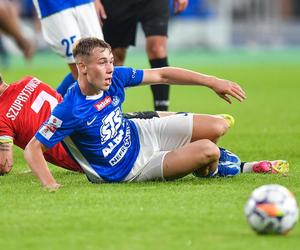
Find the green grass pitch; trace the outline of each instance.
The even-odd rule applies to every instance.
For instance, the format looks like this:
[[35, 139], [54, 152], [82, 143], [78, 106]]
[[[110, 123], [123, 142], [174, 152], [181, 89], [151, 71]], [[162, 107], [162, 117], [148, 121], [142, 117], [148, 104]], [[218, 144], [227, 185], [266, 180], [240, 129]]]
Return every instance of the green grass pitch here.
[[[191, 249], [271, 249], [299, 249], [300, 228], [299, 224], [286, 236], [258, 236], [248, 227], [243, 212], [243, 207], [251, 191], [256, 187], [264, 184], [277, 183], [289, 187], [300, 203], [300, 118], [299, 114], [300, 70], [299, 51], [251, 53], [242, 51], [215, 53], [207, 53], [203, 51], [196, 51], [191, 53], [174, 53], [169, 56], [171, 64], [230, 79], [241, 84], [246, 91], [248, 99], [243, 103], [235, 102], [231, 105], [227, 104], [211, 91], [200, 87], [171, 87], [171, 110], [204, 113], [230, 113], [236, 118], [236, 124], [220, 142], [221, 145], [239, 154], [242, 160], [250, 161], [260, 159], [286, 159], [290, 161], [290, 172], [286, 177], [274, 175], [243, 174], [235, 178], [197, 179], [190, 176], [177, 181], [161, 183], [157, 182], [124, 184], [106, 184], [98, 185], [90, 184], [83, 175], [62, 170], [51, 165], [51, 170], [57, 180], [65, 186], [56, 193], [49, 193], [43, 190], [35, 177], [29, 173], [24, 173], [26, 167], [21, 149], [15, 149], [15, 157], [14, 168], [8, 176], [0, 177], [0, 249], [52, 249], [111, 249], [146, 250]], [[0, 70], [8, 82], [17, 80], [26, 75], [34, 75], [55, 87], [67, 71], [64, 61], [55, 55], [40, 55], [31, 63], [26, 63], [20, 58], [14, 58], [10, 69]], [[149, 87], [141, 87], [127, 90], [127, 99], [123, 111], [151, 110], [152, 104]], [[148, 67], [146, 58], [143, 54], [132, 51], [126, 63], [135, 67]]]

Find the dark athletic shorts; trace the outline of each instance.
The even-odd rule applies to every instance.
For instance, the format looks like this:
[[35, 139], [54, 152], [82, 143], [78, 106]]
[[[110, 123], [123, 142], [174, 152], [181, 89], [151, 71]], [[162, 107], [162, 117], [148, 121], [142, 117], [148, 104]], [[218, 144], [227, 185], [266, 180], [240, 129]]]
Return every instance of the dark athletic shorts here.
[[107, 20], [104, 20], [103, 29], [104, 39], [114, 48], [126, 48], [131, 45], [135, 45], [135, 41], [138, 21], [140, 22], [146, 37], [156, 35], [167, 36], [169, 13], [169, 0], [102, 0], [107, 16]]

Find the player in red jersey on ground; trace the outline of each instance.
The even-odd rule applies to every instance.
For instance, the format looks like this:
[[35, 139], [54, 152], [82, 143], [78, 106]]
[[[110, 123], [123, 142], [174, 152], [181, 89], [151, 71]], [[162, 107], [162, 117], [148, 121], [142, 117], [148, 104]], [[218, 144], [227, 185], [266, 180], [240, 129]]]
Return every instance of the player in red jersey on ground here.
[[[43, 122], [47, 120], [52, 110], [58, 103], [62, 101], [62, 97], [53, 89], [36, 78], [30, 77], [26, 77], [15, 83], [8, 85], [4, 83], [0, 75], [0, 173], [4, 174], [7, 173], [11, 170], [13, 163], [13, 143], [24, 150], [24, 148], [42, 124]], [[48, 151], [44, 154], [47, 161], [61, 167], [75, 171], [82, 171], [78, 164], [70, 157], [61, 143], [60, 143]]]

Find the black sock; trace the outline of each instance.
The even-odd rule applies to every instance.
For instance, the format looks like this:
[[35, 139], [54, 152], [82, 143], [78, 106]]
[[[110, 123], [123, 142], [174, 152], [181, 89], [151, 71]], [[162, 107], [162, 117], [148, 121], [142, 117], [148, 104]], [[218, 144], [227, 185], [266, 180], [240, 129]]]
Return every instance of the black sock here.
[[[155, 109], [157, 111], [167, 111], [169, 106], [169, 85], [151, 85], [151, 88], [153, 96]], [[152, 68], [157, 68], [169, 66], [168, 65], [167, 57], [164, 58], [158, 59], [153, 59], [149, 60], [150, 64]]]
[[243, 170], [244, 166], [244, 164], [247, 162], [241, 162], [240, 166], [240, 170], [242, 170], [239, 172], [243, 173], [243, 172], [244, 168]]

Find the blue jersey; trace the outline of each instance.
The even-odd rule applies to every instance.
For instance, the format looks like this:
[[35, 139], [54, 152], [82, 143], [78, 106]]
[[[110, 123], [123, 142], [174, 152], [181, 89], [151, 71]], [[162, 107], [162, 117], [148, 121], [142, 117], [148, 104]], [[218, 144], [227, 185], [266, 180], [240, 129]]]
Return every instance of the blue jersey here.
[[47, 147], [51, 148], [57, 143], [62, 140], [66, 148], [82, 167], [90, 181], [96, 182], [102, 179], [109, 182], [115, 182], [123, 180], [128, 174], [132, 168], [139, 153], [140, 147], [139, 139], [137, 129], [134, 122], [123, 118], [121, 106], [125, 98], [124, 88], [137, 85], [141, 83], [143, 76], [143, 71], [125, 67], [115, 67], [112, 79], [112, 83], [108, 91], [101, 92], [99, 95], [91, 96], [86, 96], [82, 94], [78, 83], [70, 87], [64, 98], [63, 102], [56, 106], [49, 119], [39, 130], [36, 134], [36, 138]]
[[85, 4], [96, 1], [94, 0], [33, 0], [36, 10], [40, 19], [62, 11], [66, 9], [75, 7], [80, 5]]

